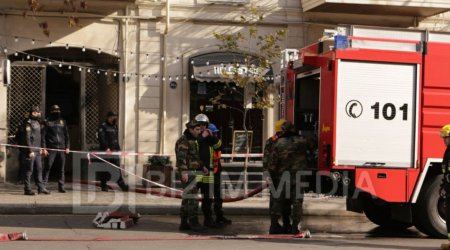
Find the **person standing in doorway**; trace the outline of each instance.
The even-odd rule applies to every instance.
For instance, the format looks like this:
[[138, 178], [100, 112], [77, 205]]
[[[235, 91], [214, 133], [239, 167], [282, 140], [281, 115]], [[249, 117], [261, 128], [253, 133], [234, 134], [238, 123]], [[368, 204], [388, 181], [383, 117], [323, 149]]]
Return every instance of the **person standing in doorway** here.
[[[98, 138], [100, 146], [100, 150], [106, 151], [108, 153], [121, 151], [121, 149], [119, 144], [118, 129], [117, 123], [118, 115], [110, 110], [107, 114], [106, 120], [100, 126], [98, 130]], [[129, 187], [125, 183], [122, 176], [121, 170], [114, 167], [120, 167], [120, 156], [112, 154], [105, 157], [107, 161], [115, 166], [108, 166], [111, 170], [107, 172], [98, 172], [98, 178], [100, 179], [101, 191], [108, 192], [107, 182], [111, 177], [111, 173], [118, 173], [118, 178], [117, 183], [122, 190], [123, 191], [128, 191]]]
[[31, 176], [35, 173], [34, 177], [36, 185], [38, 190], [38, 194], [51, 194], [45, 187], [42, 180], [42, 160], [41, 155], [45, 156], [49, 153], [45, 150], [45, 141], [43, 135], [43, 126], [40, 121], [40, 116], [41, 112], [39, 106], [31, 106], [29, 114], [29, 118], [25, 124], [25, 145], [27, 148], [21, 152], [25, 168], [24, 171], [24, 195], [36, 195], [31, 189]]
[[61, 116], [61, 111], [59, 105], [53, 105], [50, 109], [50, 114], [47, 118], [44, 124], [45, 124], [44, 130], [46, 145], [48, 149], [57, 149], [55, 150], [49, 150], [48, 158], [47, 159], [47, 163], [44, 168], [43, 175], [43, 182], [46, 187], [47, 185], [51, 169], [54, 167], [59, 171], [58, 190], [61, 193], [67, 193], [64, 187], [65, 177], [65, 164], [66, 156], [70, 151], [69, 133], [66, 122]]

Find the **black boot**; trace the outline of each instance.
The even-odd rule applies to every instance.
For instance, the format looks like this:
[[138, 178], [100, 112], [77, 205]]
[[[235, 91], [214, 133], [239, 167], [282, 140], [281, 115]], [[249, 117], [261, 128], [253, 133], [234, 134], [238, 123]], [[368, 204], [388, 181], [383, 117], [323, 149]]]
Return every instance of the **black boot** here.
[[179, 230], [182, 231], [190, 230], [191, 228], [186, 217], [182, 217], [181, 220], [180, 227], [179, 225]]
[[205, 217], [204, 222], [204, 226], [210, 228], [217, 228], [217, 225], [212, 218], [213, 217]]
[[278, 221], [278, 217], [273, 216], [272, 218], [271, 216], [271, 223], [269, 231], [269, 234], [281, 234], [283, 233], [282, 228]]
[[232, 224], [232, 220], [229, 219], [223, 216], [221, 216], [217, 218], [216, 223], [219, 224], [228, 224], [226, 225]]
[[194, 218], [196, 219], [190, 219], [189, 222], [190, 229], [195, 232], [203, 232], [208, 229], [207, 228], [199, 224], [198, 219], [199, 218]]
[[290, 234], [292, 230], [292, 225], [290, 223], [290, 219], [289, 215], [285, 216], [284, 214], [282, 220], [283, 220], [283, 224], [282, 228], [283, 234]]
[[293, 221], [291, 232], [291, 233], [295, 235], [300, 233], [299, 226], [300, 223], [296, 221]]
[[26, 190], [25, 192], [24, 190], [24, 195], [34, 196], [35, 194], [36, 193], [30, 190]]
[[66, 193], [66, 191], [64, 187], [65, 186], [59, 186], [58, 188], [58, 192], [61, 193]]
[[38, 194], [42, 194], [49, 195], [51, 192], [50, 191], [46, 189], [41, 189], [43, 190], [38, 190]]

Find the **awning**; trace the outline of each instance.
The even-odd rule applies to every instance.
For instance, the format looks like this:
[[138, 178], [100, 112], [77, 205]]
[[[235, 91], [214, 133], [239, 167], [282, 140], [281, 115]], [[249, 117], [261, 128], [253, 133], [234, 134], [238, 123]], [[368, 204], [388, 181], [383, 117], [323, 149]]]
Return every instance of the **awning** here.
[[311, 12], [336, 13], [360, 14], [371, 15], [385, 15], [400, 16], [423, 17], [421, 18], [432, 16], [450, 10], [450, 1], [446, 0], [422, 1], [424, 0], [386, 0], [382, 1], [378, 0], [301, 0], [303, 11], [308, 13]]
[[228, 74], [234, 74], [236, 71], [240, 74], [250, 73], [256, 75], [270, 77], [272, 70], [270, 69], [262, 71], [259, 67], [260, 64], [258, 58], [251, 56], [248, 63], [245, 62], [246, 56], [240, 53], [226, 52], [216, 52], [212, 53], [204, 54], [190, 58], [190, 78], [202, 82], [226, 82], [231, 81], [225, 76]]

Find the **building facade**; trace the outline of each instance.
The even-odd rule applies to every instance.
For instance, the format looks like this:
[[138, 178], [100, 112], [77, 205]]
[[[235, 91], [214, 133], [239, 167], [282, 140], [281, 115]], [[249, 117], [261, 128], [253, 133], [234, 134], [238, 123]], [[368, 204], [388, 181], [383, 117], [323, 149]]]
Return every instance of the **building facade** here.
[[[122, 0], [109, 1], [104, 0], [70, 1], [39, 0], [40, 6], [29, 6], [26, 1], [12, 1], [0, 0], [0, 44], [3, 56], [11, 61], [11, 83], [0, 85], [0, 144], [14, 144], [14, 131], [31, 105], [40, 105], [45, 112], [52, 104], [59, 104], [69, 125], [72, 149], [82, 151], [90, 151], [96, 148], [96, 130], [109, 110], [119, 113], [120, 139], [123, 151], [174, 155], [174, 143], [184, 130], [184, 124], [197, 113], [205, 113], [216, 123], [226, 139], [225, 146], [230, 151], [233, 130], [243, 129], [239, 111], [230, 108], [219, 110], [216, 106], [208, 104], [209, 94], [223, 87], [222, 81], [198, 75], [193, 68], [213, 64], [220, 65], [229, 63], [230, 54], [220, 51], [213, 33], [244, 31], [249, 28], [239, 22], [241, 15], [248, 15], [248, 5], [252, 3], [265, 15], [264, 23], [259, 26], [259, 31], [266, 34], [281, 29], [288, 29], [287, 37], [280, 45], [285, 48], [299, 48], [320, 38], [325, 28], [332, 28], [341, 23], [401, 27], [421, 27], [440, 30], [449, 29], [447, 12], [450, 8], [450, 4], [443, 0], [427, 4], [422, 1], [398, 0], [386, 5], [373, 0], [356, 1], [314, 0], [227, 0]], [[276, 108], [262, 111], [253, 111], [248, 126], [254, 131], [253, 152], [261, 152], [264, 140], [272, 133], [274, 120], [278, 117]], [[14, 181], [17, 174], [17, 149], [1, 146], [0, 180]], [[122, 162], [128, 170], [139, 175], [142, 171], [142, 164], [147, 161], [147, 156], [126, 156]], [[276, 62], [272, 67], [272, 77], [280, 74], [280, 63]], [[238, 96], [229, 98], [230, 106], [239, 105], [241, 100]], [[246, 44], [250, 52], [257, 53], [255, 44]], [[280, 80], [273, 77], [275, 84]]]

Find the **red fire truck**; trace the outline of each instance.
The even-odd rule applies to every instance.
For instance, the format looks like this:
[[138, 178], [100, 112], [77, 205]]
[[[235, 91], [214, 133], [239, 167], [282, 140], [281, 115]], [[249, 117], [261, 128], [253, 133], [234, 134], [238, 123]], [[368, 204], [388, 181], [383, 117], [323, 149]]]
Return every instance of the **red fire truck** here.
[[443, 201], [439, 196], [439, 185], [442, 178], [441, 163], [445, 147], [438, 133], [443, 125], [450, 124], [450, 33], [441, 33], [422, 30], [386, 28], [361, 26], [339, 26], [316, 43], [299, 50], [298, 59], [289, 61], [283, 71], [281, 117], [292, 121], [303, 136], [316, 139], [317, 145], [314, 160], [314, 171], [321, 178], [312, 178], [309, 186], [322, 193], [339, 193], [347, 197], [347, 210], [364, 213], [373, 222], [383, 227], [398, 228], [416, 227], [425, 234], [436, 237], [447, 237]]

